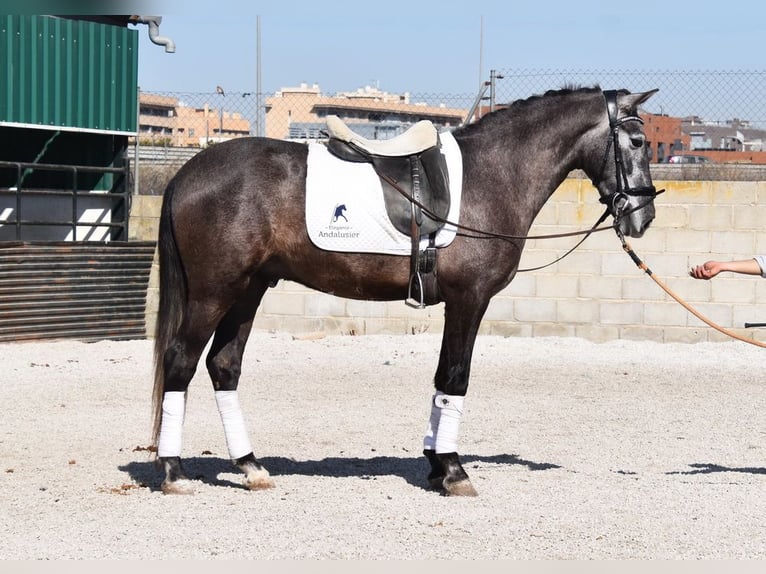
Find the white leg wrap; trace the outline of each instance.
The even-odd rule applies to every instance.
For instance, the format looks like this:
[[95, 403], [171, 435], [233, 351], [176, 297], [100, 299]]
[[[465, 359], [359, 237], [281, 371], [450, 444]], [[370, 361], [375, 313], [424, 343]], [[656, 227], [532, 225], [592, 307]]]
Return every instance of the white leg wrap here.
[[179, 457], [182, 449], [182, 435], [185, 413], [186, 393], [172, 391], [164, 393], [162, 405], [162, 415], [158, 448], [157, 453], [159, 457]]
[[460, 422], [463, 411], [464, 396], [447, 395], [438, 390], [433, 397], [428, 428], [424, 440], [424, 450], [434, 450], [439, 453], [457, 452], [457, 441]]
[[437, 392], [432, 398], [430, 416], [428, 426], [423, 443], [424, 450], [435, 450], [436, 440], [438, 431], [439, 421], [441, 414], [441, 410], [435, 405], [436, 398], [439, 393]]
[[233, 461], [252, 452], [251, 444], [247, 433], [243, 415], [240, 405], [237, 391], [216, 391], [215, 394], [216, 401], [223, 425], [226, 440], [230, 457]]

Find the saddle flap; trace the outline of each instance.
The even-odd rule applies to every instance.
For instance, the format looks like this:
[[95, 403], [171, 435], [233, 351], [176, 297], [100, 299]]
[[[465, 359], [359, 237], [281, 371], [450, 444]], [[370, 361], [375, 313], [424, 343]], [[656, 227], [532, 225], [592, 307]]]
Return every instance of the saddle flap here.
[[[386, 207], [392, 222], [397, 230], [407, 235], [412, 235], [412, 203], [409, 198], [414, 196], [413, 183], [413, 170], [419, 175], [419, 191], [417, 201], [428, 211], [423, 213], [420, 232], [422, 237], [443, 228], [443, 219], [447, 217], [450, 205], [449, 180], [445, 160], [439, 148], [434, 147], [412, 158], [373, 158], [373, 164], [377, 173], [387, 176], [381, 179]], [[399, 190], [389, 183], [389, 179], [395, 183]], [[428, 213], [433, 214], [437, 219], [430, 217]], [[409, 196], [405, 196], [402, 191]]]
[[342, 160], [357, 163], [370, 163], [371, 161], [370, 156], [362, 153], [353, 147], [348, 142], [335, 138], [331, 138], [327, 143], [328, 150], [335, 156]]

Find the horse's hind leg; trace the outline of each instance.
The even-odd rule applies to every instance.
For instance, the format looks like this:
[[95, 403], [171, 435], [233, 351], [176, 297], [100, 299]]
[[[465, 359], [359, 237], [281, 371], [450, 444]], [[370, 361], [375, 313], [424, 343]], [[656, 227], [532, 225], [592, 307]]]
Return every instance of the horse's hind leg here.
[[223, 426], [230, 457], [236, 466], [245, 473], [244, 485], [251, 490], [273, 488], [274, 484], [267, 470], [255, 459], [240, 406], [237, 388], [241, 372], [242, 360], [246, 344], [257, 308], [268, 286], [254, 278], [247, 293], [228, 311], [218, 325], [206, 362], [207, 368], [213, 383], [216, 401]]
[[167, 494], [192, 494], [193, 485], [186, 475], [181, 464], [182, 434], [186, 403], [186, 393], [202, 353], [217, 320], [204, 305], [191, 303], [187, 307], [184, 320], [177, 334], [163, 355], [164, 371], [162, 405], [162, 416], [158, 444], [158, 461], [165, 469], [165, 478], [161, 486], [162, 491]]

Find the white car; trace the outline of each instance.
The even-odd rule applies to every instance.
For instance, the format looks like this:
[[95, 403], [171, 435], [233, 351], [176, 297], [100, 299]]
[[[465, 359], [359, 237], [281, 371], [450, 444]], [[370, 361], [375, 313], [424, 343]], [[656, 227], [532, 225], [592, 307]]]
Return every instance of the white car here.
[[666, 162], [669, 163], [681, 164], [696, 163], [712, 163], [711, 159], [707, 157], [698, 155], [672, 155], [667, 158]]

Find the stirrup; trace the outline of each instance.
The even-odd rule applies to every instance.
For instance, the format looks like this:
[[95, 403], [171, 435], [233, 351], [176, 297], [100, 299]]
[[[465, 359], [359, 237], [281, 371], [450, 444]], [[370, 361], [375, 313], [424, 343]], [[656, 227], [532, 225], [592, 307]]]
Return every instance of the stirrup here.
[[[426, 306], [424, 300], [424, 291], [422, 278], [420, 272], [416, 272], [411, 275], [408, 287], [408, 295], [405, 304], [410, 307], [418, 309], [424, 309]], [[413, 295], [414, 287], [416, 287], [420, 298], [417, 298]]]

